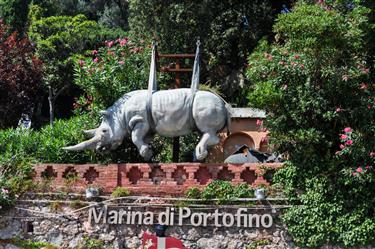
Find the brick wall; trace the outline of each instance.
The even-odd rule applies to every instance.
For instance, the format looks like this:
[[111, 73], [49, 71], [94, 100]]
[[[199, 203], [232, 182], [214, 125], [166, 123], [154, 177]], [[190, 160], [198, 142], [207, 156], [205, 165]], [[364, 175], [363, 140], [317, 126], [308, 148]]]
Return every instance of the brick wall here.
[[107, 165], [89, 164], [38, 164], [34, 166], [35, 174], [34, 180], [38, 182], [42, 182], [46, 179], [51, 179], [50, 185], [55, 189], [66, 188], [68, 179], [76, 179], [70, 188], [75, 192], [82, 192], [89, 186], [101, 187], [106, 193], [110, 193], [118, 186], [125, 187], [131, 190], [132, 194], [145, 195], [173, 196], [183, 194], [189, 187], [203, 187], [215, 179], [228, 180], [235, 184], [242, 183], [247, 183], [255, 186], [261, 184], [269, 184], [268, 179], [272, 176], [272, 171], [282, 166], [280, 163], [256, 164], [251, 163], [239, 165], [223, 164], [191, 163], [168, 163], [152, 164], [141, 163], [137, 164], [111, 164]]

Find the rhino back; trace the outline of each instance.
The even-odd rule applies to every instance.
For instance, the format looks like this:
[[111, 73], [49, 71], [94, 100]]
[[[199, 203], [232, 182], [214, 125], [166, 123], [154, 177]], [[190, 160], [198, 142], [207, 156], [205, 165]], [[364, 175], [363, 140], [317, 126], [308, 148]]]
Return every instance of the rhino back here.
[[154, 121], [155, 125], [155, 129], [160, 135], [173, 137], [174, 136], [179, 136], [188, 134], [192, 128], [189, 121], [190, 117], [191, 99], [192, 95], [190, 89], [182, 88], [181, 89], [167, 90], [158, 91], [153, 94], [152, 105], [152, 114]]

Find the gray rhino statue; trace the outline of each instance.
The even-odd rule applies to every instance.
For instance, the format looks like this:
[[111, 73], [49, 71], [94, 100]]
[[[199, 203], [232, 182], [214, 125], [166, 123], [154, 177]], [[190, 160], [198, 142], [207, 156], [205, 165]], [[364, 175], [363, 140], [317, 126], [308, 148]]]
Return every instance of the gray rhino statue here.
[[113, 150], [118, 147], [126, 136], [130, 136], [133, 142], [137, 147], [141, 156], [147, 161], [153, 156], [149, 143], [151, 142], [152, 136], [156, 133], [162, 136], [171, 137], [182, 136], [198, 130], [202, 135], [200, 141], [195, 149], [195, 155], [198, 160], [203, 160], [208, 154], [207, 147], [220, 143], [216, 133], [226, 127], [229, 133], [230, 119], [230, 115], [229, 106], [218, 96], [212, 92], [197, 90], [199, 78], [199, 46], [198, 44], [196, 59], [194, 64], [192, 85], [191, 88], [185, 88], [155, 91], [156, 85], [155, 54], [155, 50], [153, 46], [153, 51], [148, 90], [138, 90], [127, 93], [106, 110], [101, 112], [102, 116], [102, 121], [99, 128], [85, 131], [83, 132], [92, 138], [73, 146], [64, 147], [63, 149], [73, 151], [88, 149], [94, 149], [98, 151]]
[[197, 160], [202, 160], [208, 155], [207, 146], [215, 145], [219, 143], [219, 139], [216, 133], [226, 127], [229, 123], [230, 116], [225, 104], [219, 96], [207, 91], [197, 91], [193, 99], [190, 89], [183, 88], [171, 90], [164, 90], [156, 92], [152, 95], [152, 102], [151, 115], [148, 115], [147, 106], [147, 90], [140, 90], [131, 92], [126, 94], [111, 107], [101, 113], [103, 117], [100, 126], [96, 129], [84, 131], [88, 135], [93, 137], [89, 140], [85, 141], [74, 146], [65, 147], [66, 150], [72, 150], [95, 149], [99, 151], [116, 149], [122, 142], [125, 136], [131, 136], [132, 141], [137, 147], [141, 156], [147, 161], [153, 156], [149, 144], [153, 134], [156, 133], [162, 136], [172, 137], [185, 135], [195, 130], [202, 132], [202, 137], [195, 150]]

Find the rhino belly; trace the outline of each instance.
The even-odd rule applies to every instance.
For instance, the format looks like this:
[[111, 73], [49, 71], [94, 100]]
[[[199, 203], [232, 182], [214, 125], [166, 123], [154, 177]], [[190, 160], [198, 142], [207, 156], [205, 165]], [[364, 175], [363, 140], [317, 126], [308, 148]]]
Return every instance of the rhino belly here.
[[153, 94], [152, 107], [152, 115], [154, 120], [156, 132], [160, 135], [170, 137], [181, 136], [190, 133], [192, 129], [190, 120], [191, 116], [191, 104], [190, 100], [191, 94], [189, 89], [175, 89], [177, 90], [160, 91]]

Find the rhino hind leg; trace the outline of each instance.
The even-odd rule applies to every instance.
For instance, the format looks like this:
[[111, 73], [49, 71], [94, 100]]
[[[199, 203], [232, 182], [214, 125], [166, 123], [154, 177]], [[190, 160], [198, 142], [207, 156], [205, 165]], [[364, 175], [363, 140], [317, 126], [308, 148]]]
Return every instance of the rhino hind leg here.
[[148, 134], [149, 130], [149, 125], [144, 122], [138, 122], [134, 127], [132, 130], [132, 140], [133, 142], [137, 147], [141, 156], [147, 161], [149, 161], [153, 155], [152, 151], [150, 148], [149, 144], [145, 142], [146, 136]]
[[218, 144], [220, 140], [214, 132], [210, 132], [212, 133], [204, 133], [202, 136], [200, 141], [196, 147], [195, 151], [196, 159], [199, 161], [201, 161], [206, 158], [208, 154], [208, 149], [207, 151], [208, 146], [212, 146]]

